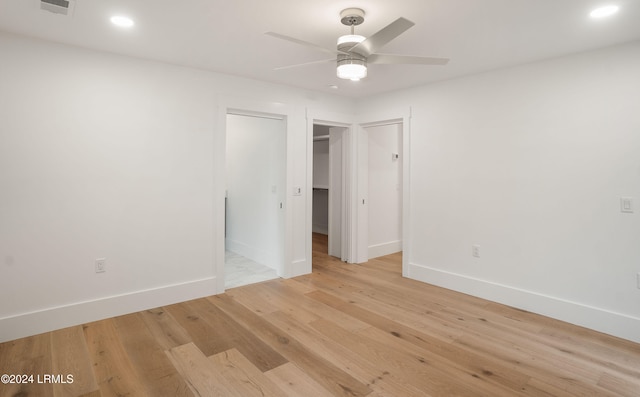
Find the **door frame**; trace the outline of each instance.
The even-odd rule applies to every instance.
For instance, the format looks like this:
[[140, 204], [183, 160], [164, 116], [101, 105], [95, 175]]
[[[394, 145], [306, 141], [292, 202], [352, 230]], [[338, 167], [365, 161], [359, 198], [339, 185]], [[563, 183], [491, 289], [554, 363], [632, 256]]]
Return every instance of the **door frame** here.
[[306, 257], [309, 258], [308, 272], [312, 272], [312, 237], [313, 167], [313, 125], [319, 125], [344, 128], [342, 143], [342, 211], [343, 215], [341, 221], [341, 248], [343, 260], [349, 263], [354, 263], [355, 253], [355, 245], [354, 210], [353, 199], [355, 191], [352, 184], [355, 170], [354, 165], [353, 148], [355, 147], [353, 143], [354, 132], [353, 116], [339, 113], [320, 113], [307, 111], [307, 168], [306, 177], [307, 183], [306, 196], [306, 212], [307, 216], [305, 230], [306, 236]]
[[294, 112], [292, 107], [280, 103], [255, 101], [232, 98], [226, 98], [219, 101], [217, 112], [217, 121], [218, 133], [214, 135], [214, 183], [213, 187], [214, 199], [213, 208], [214, 228], [214, 257], [217, 293], [223, 293], [225, 289], [225, 196], [226, 186], [226, 148], [227, 126], [226, 118], [227, 114], [231, 114], [280, 119], [284, 121], [285, 129], [286, 154], [284, 159], [286, 172], [283, 199], [284, 221], [283, 242], [283, 260], [276, 270], [279, 277], [285, 278], [290, 277], [292, 272], [292, 235], [293, 215], [288, 192], [292, 191], [292, 176], [291, 155], [293, 147], [292, 136]]
[[402, 260], [402, 273], [403, 277], [409, 277], [409, 264], [411, 255], [412, 239], [408, 221], [411, 217], [410, 183], [411, 179], [411, 169], [410, 165], [411, 147], [410, 141], [411, 133], [411, 108], [403, 109], [397, 109], [379, 113], [365, 114], [358, 117], [355, 139], [356, 175], [355, 181], [356, 191], [356, 204], [355, 218], [357, 233], [355, 263], [362, 263], [368, 261], [368, 199], [368, 162], [366, 162], [368, 151], [368, 141], [365, 128], [393, 124], [402, 124], [402, 146], [403, 154], [401, 159], [402, 163], [402, 246], [403, 253]]

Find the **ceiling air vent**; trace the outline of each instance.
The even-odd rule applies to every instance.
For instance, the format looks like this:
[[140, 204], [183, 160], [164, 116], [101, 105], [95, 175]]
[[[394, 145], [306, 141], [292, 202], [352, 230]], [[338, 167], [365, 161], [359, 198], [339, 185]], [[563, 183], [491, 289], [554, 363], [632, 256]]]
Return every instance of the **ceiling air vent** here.
[[40, 5], [41, 3], [40, 9], [44, 10], [58, 14], [67, 15], [71, 15], [74, 7], [74, 0], [41, 0]]

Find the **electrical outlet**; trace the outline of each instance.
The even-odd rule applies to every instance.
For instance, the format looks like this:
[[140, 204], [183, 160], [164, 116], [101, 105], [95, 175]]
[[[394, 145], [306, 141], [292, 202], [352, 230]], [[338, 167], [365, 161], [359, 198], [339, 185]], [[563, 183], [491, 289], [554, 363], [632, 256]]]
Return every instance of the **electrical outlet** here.
[[634, 212], [633, 205], [633, 198], [631, 197], [622, 197], [621, 196], [620, 201], [621, 212], [626, 213], [632, 213]]
[[106, 272], [106, 258], [100, 258], [95, 260], [95, 272], [98, 273]]
[[478, 245], [472, 245], [472, 256], [478, 258], [480, 258], [480, 246]]

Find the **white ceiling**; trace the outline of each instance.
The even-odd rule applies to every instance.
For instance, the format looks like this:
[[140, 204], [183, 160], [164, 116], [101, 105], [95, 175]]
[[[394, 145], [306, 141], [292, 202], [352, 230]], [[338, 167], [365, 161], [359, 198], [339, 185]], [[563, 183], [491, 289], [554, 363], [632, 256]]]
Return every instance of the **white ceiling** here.
[[[640, 0], [286, 0], [76, 0], [73, 16], [67, 17], [40, 10], [40, 0], [0, 0], [0, 30], [88, 48], [162, 61], [352, 97], [360, 97], [412, 86], [636, 40], [640, 40]], [[386, 46], [381, 52], [395, 54], [447, 57], [452, 60], [445, 66], [397, 65], [369, 65], [369, 77], [359, 82], [340, 80], [335, 75], [335, 64], [328, 63], [275, 71], [276, 67], [329, 58], [327, 54], [264, 35], [269, 30], [334, 49], [337, 37], [348, 33], [348, 28], [339, 22], [340, 10], [357, 6], [366, 12], [365, 22], [355, 32], [368, 37], [402, 15], [417, 24]], [[593, 20], [587, 15], [594, 7], [611, 3], [619, 5], [621, 12], [606, 20]], [[116, 28], [108, 20], [116, 13], [133, 17], [137, 25], [127, 30]]]

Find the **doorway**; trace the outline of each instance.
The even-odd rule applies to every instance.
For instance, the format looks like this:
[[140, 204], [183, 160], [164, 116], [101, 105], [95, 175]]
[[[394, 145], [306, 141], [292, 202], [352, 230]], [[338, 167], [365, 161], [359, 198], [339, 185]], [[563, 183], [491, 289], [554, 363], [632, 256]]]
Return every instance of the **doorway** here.
[[281, 117], [232, 112], [226, 114], [226, 161], [225, 222], [225, 289], [276, 278], [281, 274], [284, 262], [285, 232], [285, 213], [284, 209], [286, 184], [286, 121]]
[[368, 258], [374, 258], [402, 251], [403, 185], [403, 123], [392, 123], [365, 127], [367, 146], [368, 201], [368, 241], [367, 246]]
[[346, 179], [346, 164], [345, 157], [347, 153], [344, 147], [346, 141], [347, 127], [318, 124], [313, 124], [313, 146], [312, 203], [312, 241], [316, 249], [347, 262], [346, 223], [345, 217], [346, 197], [345, 183]]

